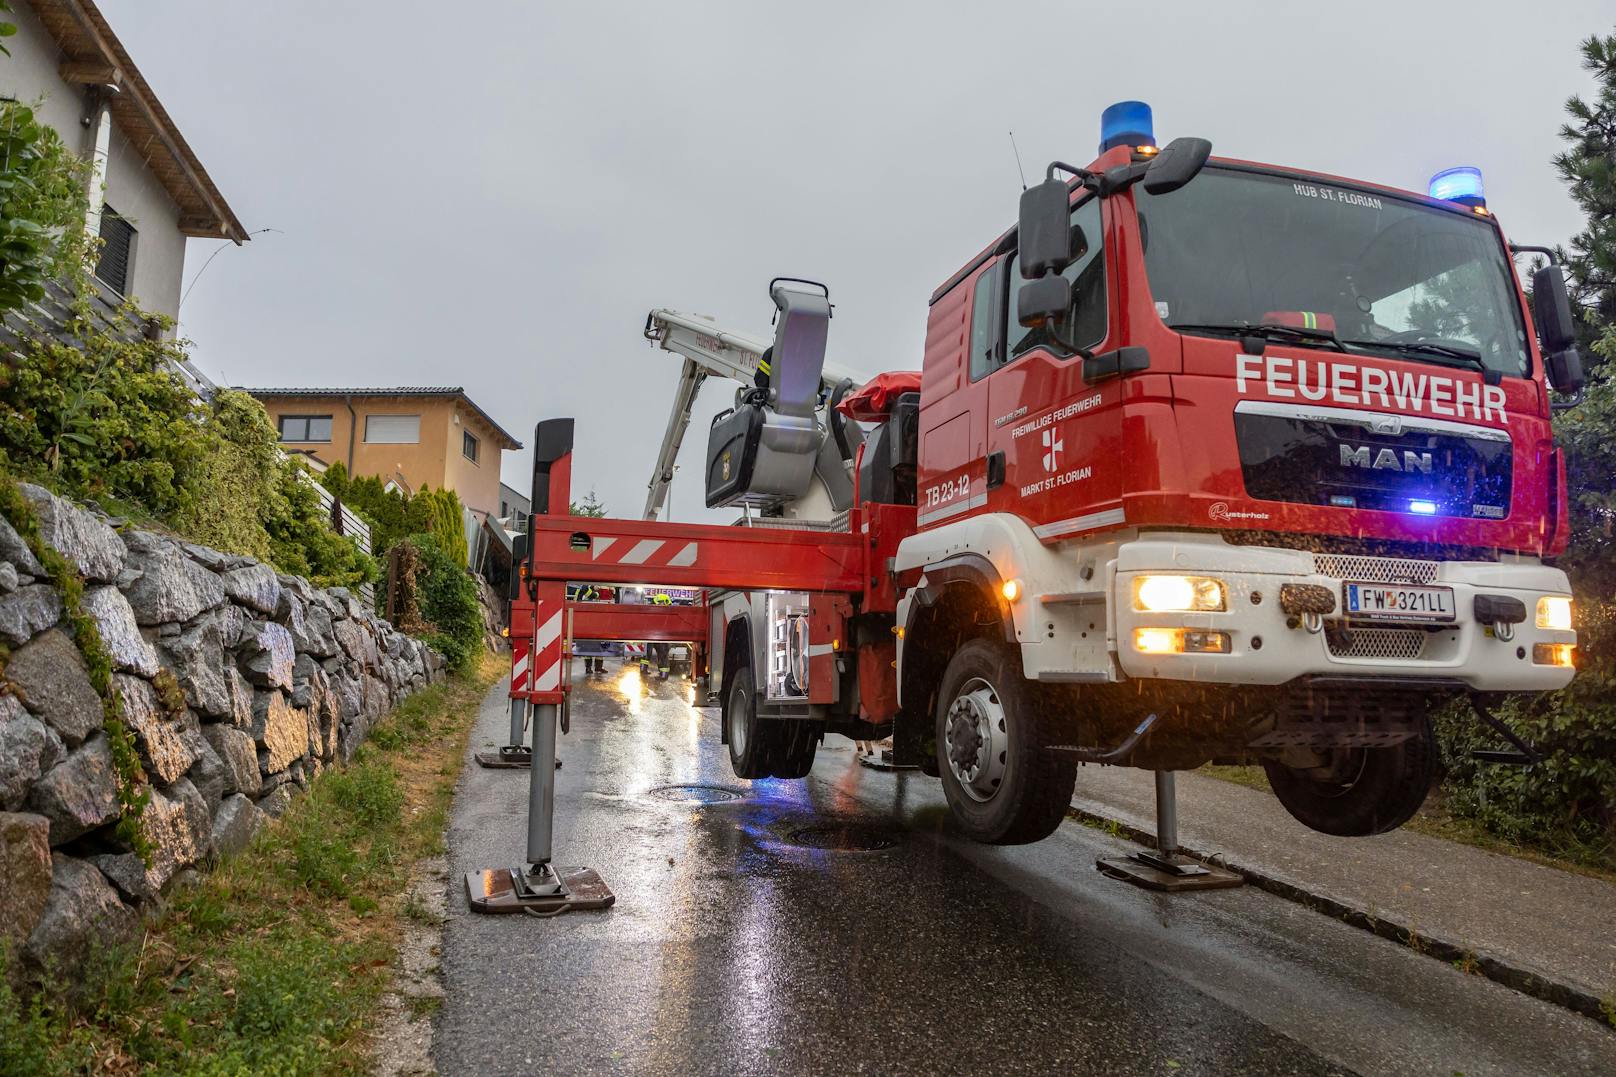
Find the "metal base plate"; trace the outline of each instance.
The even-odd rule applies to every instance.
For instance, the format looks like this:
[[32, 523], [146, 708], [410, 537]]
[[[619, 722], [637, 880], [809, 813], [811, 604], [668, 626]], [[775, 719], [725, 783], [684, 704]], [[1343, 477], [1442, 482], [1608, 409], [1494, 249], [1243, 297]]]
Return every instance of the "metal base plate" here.
[[562, 884], [562, 893], [538, 895], [526, 893], [517, 882], [521, 868], [498, 868], [466, 873], [465, 880], [469, 905], [473, 912], [497, 914], [519, 913], [528, 910], [544, 914], [559, 913], [574, 909], [604, 909], [615, 902], [615, 895], [594, 870], [586, 867], [559, 867], [554, 869]]
[[[506, 745], [495, 752], [474, 752], [474, 758], [479, 765], [489, 769], [529, 769], [531, 765], [531, 749], [527, 747], [515, 748]], [[561, 769], [561, 762], [558, 758], [556, 768]]]
[[1171, 870], [1160, 866], [1159, 854], [1152, 850], [1142, 856], [1096, 859], [1096, 869], [1108, 877], [1153, 890], [1165, 892], [1233, 888], [1243, 885], [1244, 879], [1238, 874], [1179, 857], [1172, 858]]

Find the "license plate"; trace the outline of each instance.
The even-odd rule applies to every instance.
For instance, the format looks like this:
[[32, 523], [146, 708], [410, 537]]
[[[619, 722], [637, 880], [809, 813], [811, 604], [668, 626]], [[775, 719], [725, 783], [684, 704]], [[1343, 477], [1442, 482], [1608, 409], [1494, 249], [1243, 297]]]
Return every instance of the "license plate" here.
[[1433, 587], [1390, 585], [1347, 582], [1345, 586], [1345, 609], [1348, 614], [1374, 618], [1428, 621], [1453, 621], [1455, 617], [1455, 604], [1452, 589], [1448, 587]]

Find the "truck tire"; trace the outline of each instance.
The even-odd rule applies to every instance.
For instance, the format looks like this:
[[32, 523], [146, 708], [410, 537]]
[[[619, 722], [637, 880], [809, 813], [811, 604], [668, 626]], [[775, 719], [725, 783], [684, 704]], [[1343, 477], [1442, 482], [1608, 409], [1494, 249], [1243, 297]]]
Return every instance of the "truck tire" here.
[[813, 765], [819, 739], [819, 723], [805, 720], [767, 721], [765, 726], [778, 727], [783, 735], [779, 737], [772, 773], [774, 777], [784, 779], [798, 779], [806, 777]]
[[1312, 830], [1335, 836], [1368, 836], [1395, 830], [1413, 816], [1422, 805], [1435, 778], [1437, 755], [1429, 717], [1425, 717], [1418, 735], [1402, 744], [1378, 748], [1340, 748], [1327, 750], [1333, 759], [1327, 775], [1290, 767], [1271, 759], [1262, 763], [1275, 795], [1292, 816]]
[[978, 638], [965, 643], [950, 659], [941, 682], [935, 718], [937, 764], [950, 810], [963, 831], [975, 841], [994, 844], [1021, 844], [1039, 840], [1051, 834], [1066, 816], [1075, 784], [1076, 763], [1044, 751], [1045, 744], [1058, 743], [1052, 725], [1056, 717], [1046, 710], [1023, 674], [1018, 650], [999, 639]]
[[778, 728], [784, 723], [761, 720], [757, 713], [756, 691], [750, 669], [743, 668], [735, 672], [728, 687], [723, 715], [733, 773], [744, 780], [772, 777], [777, 752]]

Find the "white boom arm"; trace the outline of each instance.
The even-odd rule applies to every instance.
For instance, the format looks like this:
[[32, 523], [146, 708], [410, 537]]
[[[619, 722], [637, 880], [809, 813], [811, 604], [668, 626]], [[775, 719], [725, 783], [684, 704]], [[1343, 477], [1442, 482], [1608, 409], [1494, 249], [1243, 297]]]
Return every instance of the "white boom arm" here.
[[[710, 317], [657, 308], [648, 314], [643, 336], [661, 348], [685, 357], [667, 426], [650, 482], [643, 518], [651, 521], [661, 512], [673, 475], [674, 467], [698, 391], [708, 376], [715, 375], [748, 385], [753, 381], [759, 360], [771, 342], [739, 331], [722, 328]], [[822, 374], [822, 385], [833, 387], [850, 374], [827, 363]]]

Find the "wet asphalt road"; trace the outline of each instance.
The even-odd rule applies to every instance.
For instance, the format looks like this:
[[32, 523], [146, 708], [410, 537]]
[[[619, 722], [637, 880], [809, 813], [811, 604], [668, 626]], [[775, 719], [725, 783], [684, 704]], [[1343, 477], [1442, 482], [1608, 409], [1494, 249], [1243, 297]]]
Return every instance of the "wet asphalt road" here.
[[[646, 684], [616, 668], [575, 688], [572, 732], [561, 739], [556, 838], [558, 863], [594, 866], [618, 895], [615, 908], [547, 919], [469, 914], [461, 874], [518, 860], [524, 847], [527, 772], [465, 769], [450, 826], [451, 890], [442, 961], [448, 996], [438, 1020], [434, 1057], [441, 1073], [847, 1074], [945, 1073], [1608, 1074], [1616, 1071], [1616, 1033], [1252, 888], [1166, 898], [1100, 877], [1093, 861], [1134, 847], [1071, 821], [1041, 844], [1004, 850], [974, 845], [951, 834], [939, 783], [917, 773], [889, 774], [858, 766], [849, 741], [828, 737], [808, 780], [743, 782], [732, 777], [713, 711], [696, 710], [683, 683]], [[503, 686], [485, 701], [472, 749], [504, 741], [506, 721]], [[740, 796], [707, 805], [665, 785], [712, 785]], [[821, 848], [842, 839], [882, 848], [855, 850]]]

